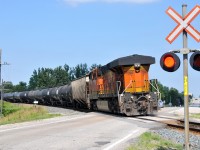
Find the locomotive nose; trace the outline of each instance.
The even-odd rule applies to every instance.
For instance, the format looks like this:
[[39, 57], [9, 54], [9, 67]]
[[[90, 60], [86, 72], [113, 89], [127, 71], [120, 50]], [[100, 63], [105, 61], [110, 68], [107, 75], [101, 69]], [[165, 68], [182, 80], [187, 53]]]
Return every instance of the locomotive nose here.
[[139, 101], [138, 104], [138, 108], [139, 106], [138, 110], [141, 111], [146, 110], [148, 106], [147, 101]]

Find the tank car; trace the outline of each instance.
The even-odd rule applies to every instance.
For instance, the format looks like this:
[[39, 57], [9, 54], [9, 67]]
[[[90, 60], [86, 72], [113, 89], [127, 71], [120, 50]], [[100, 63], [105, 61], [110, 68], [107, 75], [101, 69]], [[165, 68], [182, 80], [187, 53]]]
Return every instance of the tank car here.
[[67, 84], [69, 85], [65, 85], [58, 88], [57, 95], [59, 96], [60, 102], [64, 105], [62, 106], [66, 106], [69, 107], [73, 105], [72, 98], [72, 89], [71, 84]]
[[14, 96], [13, 98], [14, 94], [15, 93], [4, 93], [3, 96], [4, 100], [8, 101], [9, 102], [13, 102]]
[[35, 102], [36, 101], [38, 101], [39, 104], [44, 104], [44, 101], [42, 95], [43, 90], [36, 90], [34, 97]]

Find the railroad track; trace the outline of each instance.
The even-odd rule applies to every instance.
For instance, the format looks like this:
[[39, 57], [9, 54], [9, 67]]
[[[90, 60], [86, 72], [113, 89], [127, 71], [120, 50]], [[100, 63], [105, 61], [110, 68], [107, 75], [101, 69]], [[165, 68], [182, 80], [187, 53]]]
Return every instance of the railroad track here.
[[[165, 122], [165, 124], [166, 124], [171, 128], [176, 130], [180, 130], [180, 131], [184, 132], [184, 120], [175, 120], [175, 122]], [[200, 135], [200, 123], [199, 122], [195, 122], [191, 121], [189, 123], [189, 132], [195, 134], [196, 135]]]
[[[173, 117], [163, 116], [143, 116], [141, 117], [136, 117], [139, 119], [148, 120], [157, 122], [166, 124], [167, 126], [172, 127], [176, 129], [184, 130], [184, 120], [182, 119], [178, 119]], [[193, 132], [197, 134], [200, 134], [200, 122], [194, 121], [190, 121], [189, 124], [189, 128], [190, 132]]]

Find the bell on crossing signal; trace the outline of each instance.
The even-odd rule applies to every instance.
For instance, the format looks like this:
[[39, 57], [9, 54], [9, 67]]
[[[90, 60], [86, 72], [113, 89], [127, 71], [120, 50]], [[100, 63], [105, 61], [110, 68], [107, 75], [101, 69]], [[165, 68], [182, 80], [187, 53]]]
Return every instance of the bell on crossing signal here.
[[195, 52], [191, 55], [190, 60], [190, 64], [192, 68], [198, 71], [200, 71], [200, 51], [196, 52]]
[[179, 67], [180, 65], [180, 61], [179, 57], [175, 54], [171, 52], [169, 52], [164, 54], [163, 54], [160, 60], [160, 64], [163, 70], [167, 71], [168, 72], [172, 72], [176, 71]]

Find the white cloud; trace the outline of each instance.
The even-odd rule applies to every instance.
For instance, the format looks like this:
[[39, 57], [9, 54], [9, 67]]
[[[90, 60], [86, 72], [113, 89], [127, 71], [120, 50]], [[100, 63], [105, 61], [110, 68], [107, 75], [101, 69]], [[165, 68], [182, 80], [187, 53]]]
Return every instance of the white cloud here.
[[160, 0], [62, 0], [64, 1], [68, 4], [73, 5], [77, 5], [85, 3], [92, 3], [96, 2], [107, 3], [130, 3], [134, 4], [136, 3], [140, 4], [138, 3], [142, 4], [146, 3], [150, 3], [155, 2]]

